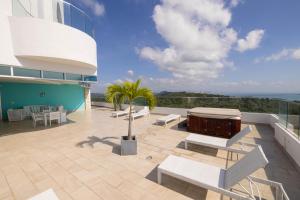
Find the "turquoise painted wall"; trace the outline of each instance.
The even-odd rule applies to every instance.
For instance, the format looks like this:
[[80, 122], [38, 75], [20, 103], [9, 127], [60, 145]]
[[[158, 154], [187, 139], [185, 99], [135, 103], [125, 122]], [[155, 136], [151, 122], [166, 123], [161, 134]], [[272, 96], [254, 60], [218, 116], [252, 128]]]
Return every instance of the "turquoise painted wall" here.
[[7, 115], [6, 111], [10, 108], [21, 108], [27, 105], [50, 105], [54, 106], [63, 105], [66, 111], [70, 111], [83, 110], [85, 109], [84, 90], [85, 89], [78, 85], [65, 85], [43, 84], [38, 84], [16, 83], [11, 83], [7, 82], [3, 83], [0, 82], [0, 88], [3, 118], [7, 120]]

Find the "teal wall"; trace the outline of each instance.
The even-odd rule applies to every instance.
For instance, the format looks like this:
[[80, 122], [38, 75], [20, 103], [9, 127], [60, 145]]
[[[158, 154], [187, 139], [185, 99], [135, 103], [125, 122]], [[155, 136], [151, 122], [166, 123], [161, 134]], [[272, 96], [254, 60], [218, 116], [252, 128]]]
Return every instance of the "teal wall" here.
[[85, 89], [78, 85], [65, 85], [43, 84], [38, 84], [16, 83], [7, 83], [9, 82], [1, 83], [0, 81], [1, 104], [2, 103], [3, 118], [7, 120], [7, 115], [6, 111], [10, 108], [21, 108], [27, 105], [50, 105], [54, 106], [63, 105], [65, 110], [70, 111], [83, 110], [85, 109], [84, 90]]

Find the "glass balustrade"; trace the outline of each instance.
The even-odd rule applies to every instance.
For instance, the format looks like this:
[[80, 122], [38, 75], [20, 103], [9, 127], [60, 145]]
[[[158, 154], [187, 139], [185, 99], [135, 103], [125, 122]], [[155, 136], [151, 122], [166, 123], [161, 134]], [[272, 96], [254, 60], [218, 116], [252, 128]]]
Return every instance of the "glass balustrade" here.
[[[24, 17], [34, 17], [47, 20], [52, 20], [55, 22], [67, 25], [82, 31], [94, 38], [94, 23], [92, 19], [83, 11], [75, 6], [69, 3], [62, 0], [52, 0], [52, 4], [49, 4], [52, 8], [48, 8], [52, 11], [51, 15], [45, 13], [45, 9], [47, 9], [48, 4], [43, 3], [41, 0], [36, 2], [37, 5], [32, 5], [32, 2], [29, 0], [12, 0], [12, 6], [13, 16]], [[36, 8], [37, 10], [32, 9]]]

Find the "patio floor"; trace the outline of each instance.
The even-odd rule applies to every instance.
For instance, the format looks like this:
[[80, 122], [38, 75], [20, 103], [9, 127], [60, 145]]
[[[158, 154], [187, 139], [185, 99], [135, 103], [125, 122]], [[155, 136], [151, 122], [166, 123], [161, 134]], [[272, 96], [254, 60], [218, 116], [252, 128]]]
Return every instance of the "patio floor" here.
[[[128, 122], [123, 116], [117, 119], [111, 117], [111, 110], [104, 108], [93, 108], [91, 112], [74, 113], [68, 116], [69, 123], [59, 126], [32, 128], [32, 124], [29, 120], [11, 123], [0, 123], [0, 174], [0, 199], [26, 199], [52, 187], [60, 200], [76, 199], [87, 200], [98, 199], [102, 200], [111, 199], [125, 200], [154, 199], [221, 199], [219, 194], [191, 185], [173, 178], [164, 176], [162, 185], [156, 184], [156, 167], [170, 154], [181, 156], [219, 166], [224, 168], [231, 165], [235, 160], [231, 161], [226, 151], [193, 146], [188, 150], [184, 150], [182, 140], [189, 134], [183, 130], [177, 129], [177, 122], [172, 123], [166, 128], [153, 124], [158, 115], [137, 119], [134, 123], [134, 132], [138, 137], [138, 155], [124, 157], [119, 155], [120, 151], [119, 146], [120, 135], [126, 135]], [[265, 169], [261, 169], [255, 172], [254, 176], [282, 182], [288, 194], [291, 199], [300, 199], [300, 174], [276, 142], [273, 136], [273, 131], [268, 125], [253, 125], [255, 131], [242, 140], [252, 143], [261, 144], [270, 163]], [[261, 187], [264, 199], [273, 199], [273, 191], [268, 187]]]

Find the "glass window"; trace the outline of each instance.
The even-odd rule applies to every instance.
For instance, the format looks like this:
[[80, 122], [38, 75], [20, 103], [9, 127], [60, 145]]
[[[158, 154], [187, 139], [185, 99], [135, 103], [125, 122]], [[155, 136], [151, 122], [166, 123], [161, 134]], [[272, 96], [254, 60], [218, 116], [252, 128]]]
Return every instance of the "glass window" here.
[[82, 76], [77, 74], [66, 73], [65, 76], [66, 74], [66, 80], [69, 80], [82, 81]]
[[84, 81], [91, 82], [97, 82], [97, 76], [84, 76]]
[[10, 76], [11, 74], [11, 70], [9, 66], [0, 66], [0, 75], [5, 75]]
[[13, 69], [14, 75], [15, 76], [30, 77], [41, 78], [41, 71], [39, 70], [27, 69], [14, 67]]
[[59, 72], [44, 71], [43, 72], [43, 78], [50, 79], [56, 79], [63, 80], [64, 78], [64, 74]]

